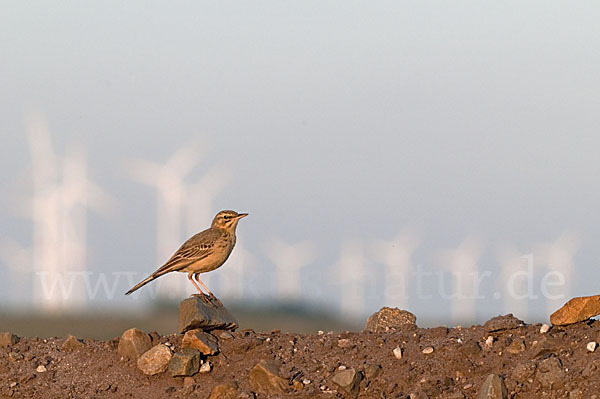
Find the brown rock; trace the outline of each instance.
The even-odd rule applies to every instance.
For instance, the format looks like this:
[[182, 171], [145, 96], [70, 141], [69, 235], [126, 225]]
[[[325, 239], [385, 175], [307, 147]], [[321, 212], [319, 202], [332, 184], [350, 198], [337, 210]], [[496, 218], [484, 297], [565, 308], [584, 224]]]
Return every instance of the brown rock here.
[[186, 332], [183, 338], [182, 343], [182, 347], [185, 348], [187, 347], [199, 350], [203, 355], [215, 355], [219, 350], [217, 340], [214, 336], [199, 329], [195, 329]]
[[517, 328], [524, 325], [524, 322], [515, 317], [511, 314], [497, 316], [487, 321], [483, 326], [486, 332], [490, 333], [493, 332]]
[[513, 354], [517, 354], [525, 351], [526, 348], [523, 339], [517, 338], [516, 337], [506, 349], [506, 352]]
[[74, 351], [80, 349], [84, 346], [83, 342], [72, 335], [69, 335], [64, 341], [60, 349], [62, 351], [68, 352], [69, 351]]
[[596, 296], [579, 297], [573, 298], [550, 316], [550, 320], [553, 325], [567, 325], [586, 320], [600, 314], [600, 295], [594, 295]]
[[483, 383], [480, 388], [478, 392], [477, 399], [506, 399], [508, 395], [507, 389], [502, 378], [496, 374], [490, 374]]
[[222, 384], [214, 387], [210, 394], [209, 399], [238, 399], [238, 390], [236, 386], [232, 384]]
[[554, 357], [550, 357], [541, 361], [538, 366], [538, 371], [536, 374], [536, 378], [542, 385], [544, 387], [548, 389], [556, 389], [560, 385], [565, 382], [565, 372], [563, 369], [562, 363], [559, 358]]
[[404, 326], [416, 326], [416, 316], [413, 314], [405, 310], [401, 310], [397, 308], [383, 307], [377, 312], [371, 315], [368, 319], [366, 325], [365, 330], [374, 332], [378, 332], [401, 329]]
[[281, 365], [278, 361], [270, 360], [262, 360], [250, 370], [249, 377], [249, 382], [253, 390], [259, 393], [262, 393], [268, 395], [281, 394], [285, 392], [289, 387], [288, 381], [279, 375]]
[[173, 377], [178, 376], [191, 376], [199, 372], [200, 364], [200, 353], [198, 350], [190, 348], [185, 348], [178, 352], [172, 355], [168, 367], [169, 371]]
[[332, 382], [337, 385], [349, 394], [355, 397], [358, 395], [359, 385], [363, 377], [361, 373], [352, 368], [343, 370], [336, 373], [332, 378]]
[[20, 338], [16, 335], [9, 332], [3, 332], [1, 333], [0, 334], [0, 347], [9, 347], [18, 343]]
[[146, 375], [153, 375], [165, 372], [169, 365], [172, 355], [170, 348], [163, 344], [158, 344], [147, 351], [138, 358], [137, 363], [138, 368]]
[[376, 378], [380, 374], [382, 370], [382, 366], [377, 364], [366, 364], [364, 368], [364, 373], [366, 378], [368, 379], [372, 379]]
[[234, 330], [238, 328], [238, 324], [236, 320], [226, 308], [219, 302], [208, 304], [197, 296], [193, 296], [179, 303], [179, 331], [183, 333], [193, 329], [201, 329], [206, 331], [215, 329], [228, 330]]
[[119, 339], [118, 352], [121, 356], [137, 361], [138, 357], [147, 351], [152, 347], [150, 337], [144, 332], [133, 327], [132, 329], [126, 330]]

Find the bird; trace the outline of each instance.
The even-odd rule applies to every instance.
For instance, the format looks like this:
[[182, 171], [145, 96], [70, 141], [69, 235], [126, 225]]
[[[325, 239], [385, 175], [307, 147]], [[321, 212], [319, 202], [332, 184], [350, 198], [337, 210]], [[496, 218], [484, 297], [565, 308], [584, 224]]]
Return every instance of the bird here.
[[239, 220], [248, 215], [247, 213], [241, 213], [231, 210], [223, 210], [216, 214], [212, 222], [211, 227], [189, 238], [171, 257], [166, 263], [145, 279], [124, 294], [128, 295], [164, 274], [175, 271], [188, 273], [188, 278], [199, 292], [201, 298], [206, 298], [205, 294], [196, 283], [194, 279], [206, 290], [210, 298], [217, 298], [199, 278], [199, 274], [208, 272], [217, 269], [225, 263], [232, 251], [236, 243], [236, 230]]

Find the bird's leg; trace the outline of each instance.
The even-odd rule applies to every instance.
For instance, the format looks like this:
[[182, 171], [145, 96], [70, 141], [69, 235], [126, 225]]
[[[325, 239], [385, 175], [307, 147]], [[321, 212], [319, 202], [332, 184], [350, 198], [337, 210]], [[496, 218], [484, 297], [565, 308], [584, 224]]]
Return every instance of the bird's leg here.
[[200, 288], [192, 278], [196, 276], [194, 272], [190, 272], [189, 274], [188, 272], [188, 278], [196, 288], [199, 292], [201, 294], [197, 296], [201, 297], [206, 303], [207, 300], [206, 295]]
[[215, 300], [216, 301], [218, 305], [222, 306], [222, 304], [220, 301], [206, 286], [199, 278], [199, 274], [195, 274], [194, 277], [199, 284], [207, 291], [212, 302], [212, 300]]
[[214, 295], [206, 286], [199, 278], [199, 274], [195, 274], [194, 277], [194, 278], [207, 292], [211, 297], [215, 297]]

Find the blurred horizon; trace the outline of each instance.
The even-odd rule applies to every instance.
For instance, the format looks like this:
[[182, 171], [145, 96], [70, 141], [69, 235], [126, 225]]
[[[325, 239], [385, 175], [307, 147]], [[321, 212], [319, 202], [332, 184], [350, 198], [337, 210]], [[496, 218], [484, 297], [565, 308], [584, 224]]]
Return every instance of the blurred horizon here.
[[157, 2], [65, 2], [58, 4], [7, 3], [0, 15], [0, 44], [3, 48], [0, 132], [5, 139], [0, 149], [0, 314], [65, 315], [99, 311], [125, 315], [150, 310], [163, 301], [175, 304], [194, 290], [184, 274], [170, 273], [127, 297], [121, 294], [158, 268], [190, 236], [209, 227], [212, 217], [223, 208], [251, 214], [238, 225], [236, 247], [226, 265], [200, 278], [220, 299], [256, 308], [290, 304], [351, 327], [383, 306], [406, 308], [430, 325], [468, 325], [510, 312], [529, 323], [541, 322], [571, 297], [599, 294], [594, 277], [600, 254], [595, 242], [600, 235], [595, 210], [600, 202], [599, 118], [600, 60], [599, 4], [587, 1], [570, 8], [559, 2], [454, 4], [437, 1], [409, 2], [179, 2], [171, 7]]

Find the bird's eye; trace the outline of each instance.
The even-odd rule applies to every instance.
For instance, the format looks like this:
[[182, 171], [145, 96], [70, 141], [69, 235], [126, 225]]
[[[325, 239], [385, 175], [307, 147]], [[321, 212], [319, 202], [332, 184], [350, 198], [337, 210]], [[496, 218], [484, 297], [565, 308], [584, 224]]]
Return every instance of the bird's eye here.
[[222, 217], [226, 220], [232, 219], [231, 218], [231, 216], [227, 215], [225, 215]]

